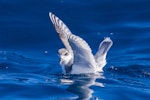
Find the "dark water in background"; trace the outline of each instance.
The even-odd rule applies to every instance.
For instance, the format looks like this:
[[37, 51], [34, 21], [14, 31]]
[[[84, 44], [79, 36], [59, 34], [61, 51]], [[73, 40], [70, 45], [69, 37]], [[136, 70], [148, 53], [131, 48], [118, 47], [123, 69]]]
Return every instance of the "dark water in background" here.
[[[118, 0], [114, 1], [110, 0], [96, 0], [92, 1], [82, 0], [73, 0], [75, 1], [67, 0], [33, 0], [35, 1], [27, 0], [0, 0], [0, 100], [57, 100], [83, 99], [87, 100], [90, 98], [93, 100], [149, 100], [150, 96], [150, 30], [150, 0]], [[95, 53], [100, 42], [105, 36], [110, 36], [114, 43], [108, 54], [107, 59], [108, 64], [105, 66], [103, 75], [97, 76], [92, 75], [86, 76], [83, 75], [79, 76], [67, 76], [55, 75], [57, 74], [61, 74], [61, 69], [59, 65], [59, 59], [57, 55], [57, 50], [63, 47], [63, 45], [59, 39], [49, 19], [48, 13], [51, 11], [59, 17], [68, 25], [72, 32], [86, 40], [91, 47], [94, 53]]]

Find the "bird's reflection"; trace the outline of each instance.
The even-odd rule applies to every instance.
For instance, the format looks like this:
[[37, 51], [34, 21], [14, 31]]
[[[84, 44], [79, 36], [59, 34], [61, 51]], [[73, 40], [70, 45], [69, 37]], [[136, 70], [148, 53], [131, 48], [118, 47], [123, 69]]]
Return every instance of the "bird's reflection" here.
[[64, 79], [60, 81], [68, 83], [66, 82], [68, 82], [72, 83], [68, 86], [67, 91], [68, 91], [78, 96], [77, 100], [90, 100], [90, 99], [94, 100], [98, 100], [98, 98], [96, 97], [92, 97], [92, 95], [94, 91], [92, 88], [89, 87], [94, 86], [104, 87], [105, 86], [101, 83], [96, 82], [96, 79], [99, 78], [104, 78], [103, 74], [101, 73], [97, 74], [83, 75], [77, 75], [73, 76], [73, 74], [70, 79], [66, 79], [66, 80]]

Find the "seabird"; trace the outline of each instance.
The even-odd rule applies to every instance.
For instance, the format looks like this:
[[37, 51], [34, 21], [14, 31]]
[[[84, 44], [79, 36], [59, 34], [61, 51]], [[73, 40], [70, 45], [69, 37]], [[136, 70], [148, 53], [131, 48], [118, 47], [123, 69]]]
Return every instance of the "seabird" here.
[[65, 47], [58, 50], [58, 53], [60, 57], [60, 64], [62, 68], [63, 74], [81, 74], [92, 73], [103, 72], [103, 68], [106, 64], [106, 56], [108, 51], [112, 45], [113, 44], [112, 40], [108, 37], [104, 38], [104, 39], [100, 44], [97, 52], [94, 56], [92, 53], [92, 51], [89, 45], [87, 44], [85, 40], [84, 40], [80, 37], [76, 35], [74, 35], [64, 23], [62, 20], [61, 20], [56, 16], [52, 13], [50, 11], [49, 16], [59, 36]]

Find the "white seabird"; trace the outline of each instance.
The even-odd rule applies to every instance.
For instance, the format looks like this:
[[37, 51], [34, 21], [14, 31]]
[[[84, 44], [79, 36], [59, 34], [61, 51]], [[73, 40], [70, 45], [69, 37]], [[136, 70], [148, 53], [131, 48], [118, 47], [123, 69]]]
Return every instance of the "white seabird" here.
[[50, 18], [56, 30], [56, 31], [59, 35], [59, 36], [63, 43], [65, 47], [66, 48], [59, 49], [58, 51], [61, 61], [60, 59], [60, 64], [62, 67], [63, 73], [66, 74], [79, 74], [92, 73], [103, 72], [103, 68], [106, 64], [106, 56], [108, 51], [112, 45], [113, 44], [112, 40], [108, 37], [107, 37], [100, 43], [99, 48], [96, 54], [94, 55], [93, 56], [92, 51], [90, 47], [86, 42], [85, 40], [84, 40], [80, 37], [73, 34], [72, 33], [69, 29], [64, 23], [63, 21], [62, 21], [56, 16], [50, 12], [49, 15]]

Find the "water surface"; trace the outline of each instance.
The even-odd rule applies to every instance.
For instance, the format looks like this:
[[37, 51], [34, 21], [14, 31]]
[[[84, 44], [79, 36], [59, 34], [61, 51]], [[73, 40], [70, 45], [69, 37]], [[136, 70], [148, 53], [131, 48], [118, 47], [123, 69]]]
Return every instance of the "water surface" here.
[[[43, 1], [39, 0], [34, 1], [28, 0], [0, 0], [0, 7], [1, 11], [0, 16], [0, 99], [3, 100], [71, 100], [121, 100], [149, 100], [150, 96], [150, 45], [149, 47], [150, 39], [150, 0], [122, 0], [124, 1], [99, 0], [91, 1], [81, 0], [72, 1], [68, 0], [47, 0]], [[59, 65], [59, 59], [57, 55], [57, 50], [63, 46], [50, 21], [48, 14], [49, 12], [53, 12], [66, 23], [73, 33], [81, 37], [87, 41], [95, 54], [99, 45], [104, 37], [108, 36], [112, 39], [114, 43], [107, 56], [107, 64], [104, 68], [104, 73], [100, 73], [97, 75], [76, 75], [66, 76], [62, 75], [61, 67]]]

